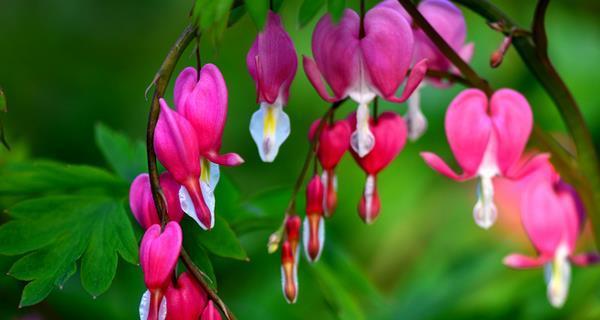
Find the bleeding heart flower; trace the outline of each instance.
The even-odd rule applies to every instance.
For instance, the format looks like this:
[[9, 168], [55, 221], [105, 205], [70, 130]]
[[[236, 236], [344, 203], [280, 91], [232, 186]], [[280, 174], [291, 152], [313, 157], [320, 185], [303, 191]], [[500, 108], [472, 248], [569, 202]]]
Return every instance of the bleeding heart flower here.
[[202, 314], [208, 301], [207, 294], [193, 277], [184, 271], [179, 277], [176, 284], [170, 284], [165, 294], [167, 301], [167, 313], [166, 320], [197, 320]]
[[[424, 0], [419, 3], [418, 10], [438, 33], [463, 60], [469, 62], [473, 54], [474, 48], [473, 43], [465, 44], [467, 30], [465, 20], [461, 10], [448, 0]], [[412, 22], [412, 18], [404, 9], [397, 0], [385, 0], [380, 5], [393, 9], [401, 13], [412, 26], [413, 30], [415, 46], [413, 58], [414, 63], [427, 58], [428, 69], [444, 72], [459, 73], [449, 60], [417, 25]], [[408, 99], [408, 111], [406, 116], [409, 132], [409, 139], [414, 142], [427, 130], [427, 121], [420, 108], [420, 91], [425, 85], [424, 81]], [[450, 84], [438, 78], [428, 77], [426, 82], [439, 88], [448, 87]]]
[[[356, 114], [357, 125], [351, 139], [351, 146], [361, 158], [366, 155], [374, 148], [375, 140], [368, 126], [369, 114], [368, 105], [377, 95], [391, 102], [404, 102], [411, 94], [425, 76], [427, 65], [425, 59], [414, 65], [401, 97], [395, 96], [397, 90], [404, 80], [410, 67], [413, 53], [414, 39], [410, 24], [399, 11], [384, 5], [378, 5], [367, 12], [362, 22], [364, 27], [364, 35], [361, 34], [361, 20], [358, 14], [347, 8], [338, 24], [334, 24], [329, 14], [324, 16], [318, 23], [313, 33], [312, 46], [315, 61], [304, 57], [304, 69], [310, 81], [323, 99], [331, 102], [339, 100], [348, 96], [359, 104]], [[333, 92], [333, 97], [328, 93], [322, 78], [323, 76]]]
[[[376, 186], [376, 178], [377, 174], [391, 163], [401, 151], [406, 144], [407, 130], [405, 122], [400, 116], [392, 112], [384, 112], [376, 119], [371, 119], [369, 125], [377, 141], [372, 151], [367, 155], [362, 157], [353, 150], [351, 150], [352, 155], [367, 175], [364, 191], [359, 204], [359, 214], [363, 221], [368, 224], [372, 223], [378, 216], [380, 209], [380, 201]], [[348, 119], [353, 128], [356, 124], [355, 117], [351, 114]]]
[[518, 178], [527, 172], [531, 171], [531, 165], [526, 165], [516, 169], [532, 129], [533, 123], [531, 108], [523, 95], [511, 89], [502, 89], [494, 93], [489, 101], [485, 94], [477, 89], [467, 89], [460, 93], [452, 102], [448, 108], [445, 121], [446, 132], [447, 138], [454, 156], [464, 172], [460, 174], [455, 173], [440, 157], [432, 153], [426, 152], [420, 154], [430, 167], [452, 179], [462, 181], [477, 177], [481, 180], [478, 189], [478, 200], [473, 211], [475, 222], [481, 227], [487, 229], [493, 225], [497, 216], [497, 211], [493, 199], [494, 191], [492, 179], [497, 176], [512, 178]]
[[214, 225], [214, 211], [208, 207], [202, 192], [200, 181], [201, 169], [200, 162], [200, 151], [196, 133], [193, 127], [185, 118], [169, 108], [163, 98], [160, 99], [161, 111], [155, 130], [154, 143], [157, 157], [181, 187], [179, 194], [182, 210], [196, 221], [204, 230], [211, 229]]
[[214, 305], [212, 300], [210, 300], [204, 309], [204, 310], [200, 318], [200, 320], [222, 320], [221, 315]]
[[289, 303], [295, 303], [297, 298], [298, 286], [297, 271], [299, 259], [299, 251], [297, 250], [299, 242], [299, 235], [301, 223], [300, 217], [296, 215], [291, 215], [286, 219], [285, 226], [285, 230], [286, 238], [283, 244], [281, 254], [281, 266], [282, 288], [285, 299]]
[[[161, 224], [156, 209], [152, 195], [149, 176], [146, 172], [137, 176], [135, 180], [131, 183], [129, 198], [130, 208], [136, 219], [142, 228], [146, 229], [155, 224]], [[167, 212], [169, 220], [178, 222], [181, 221], [183, 214], [179, 201], [178, 194], [180, 187], [169, 172], [165, 172], [160, 175], [160, 185], [166, 200]]]
[[[228, 94], [224, 79], [218, 68], [212, 64], [207, 64], [202, 67], [199, 75], [194, 67], [187, 67], [179, 75], [175, 83], [174, 100], [177, 111], [189, 122], [194, 129], [200, 155], [200, 183], [201, 195], [210, 212], [211, 217], [214, 217], [215, 200], [214, 192], [220, 176], [219, 165], [236, 166], [244, 162], [240, 156], [234, 153], [219, 154], [221, 146], [222, 136], [227, 116]], [[182, 202], [182, 206], [188, 209], [187, 213], [193, 217], [196, 216], [194, 203], [187, 189], [182, 188], [179, 195]]]
[[181, 248], [182, 240], [182, 234], [180, 226], [177, 222], [171, 221], [166, 225], [162, 234], [160, 225], [156, 224], [147, 229], [142, 240], [140, 247], [140, 263], [144, 276], [144, 281], [148, 290], [144, 293], [139, 308], [140, 314], [140, 318], [144, 320], [152, 320], [165, 319], [167, 308], [167, 303], [164, 295], [169, 285], [171, 276], [177, 263]]
[[325, 222], [323, 218], [323, 207], [324, 187], [318, 174], [315, 174], [307, 185], [306, 194], [306, 215], [303, 226], [303, 240], [306, 257], [311, 262], [316, 262], [319, 258], [322, 251], [325, 238]]
[[[333, 123], [327, 123], [322, 126], [317, 145], [317, 156], [323, 169], [321, 179], [325, 189], [323, 202], [324, 216], [327, 218], [331, 217], [337, 205], [337, 177], [334, 170], [344, 154], [349, 147], [349, 143], [352, 130], [348, 122], [344, 120], [340, 120]], [[316, 120], [312, 125], [309, 132], [309, 139], [313, 140], [321, 120]]]
[[259, 110], [254, 113], [251, 119], [250, 130], [252, 137], [257, 145], [261, 160], [267, 162], [273, 162], [282, 143], [286, 140], [290, 133], [290, 120], [283, 110], [283, 106], [287, 104], [290, 86], [297, 69], [297, 57], [293, 42], [283, 27], [280, 17], [275, 13], [269, 12], [264, 29], [258, 35], [246, 57], [247, 67], [256, 84], [257, 96], [257, 102], [261, 104]]
[[504, 262], [507, 266], [520, 269], [544, 267], [548, 298], [553, 307], [560, 307], [565, 303], [570, 283], [571, 273], [570, 263], [580, 266], [584, 266], [600, 262], [600, 256], [596, 253], [590, 253], [574, 255], [577, 240], [582, 230], [585, 218], [585, 211], [581, 201], [575, 189], [561, 180], [550, 163], [546, 161], [544, 165], [540, 166], [532, 173], [522, 179], [526, 185], [520, 200], [521, 221], [537, 253], [537, 257], [531, 257], [518, 254], [512, 254], [504, 258]]

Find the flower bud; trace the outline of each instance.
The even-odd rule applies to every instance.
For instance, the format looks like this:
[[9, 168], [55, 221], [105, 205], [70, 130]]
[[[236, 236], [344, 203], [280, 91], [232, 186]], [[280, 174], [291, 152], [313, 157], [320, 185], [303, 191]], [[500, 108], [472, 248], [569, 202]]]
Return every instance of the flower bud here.
[[200, 318], [200, 320], [222, 320], [221, 315], [220, 313], [214, 305], [212, 300], [210, 300], [204, 309], [204, 310]]
[[298, 264], [297, 260], [298, 256], [294, 253], [294, 250], [289, 240], [285, 240], [281, 248], [281, 266], [282, 288], [284, 297], [288, 303], [292, 304], [296, 302], [298, 290], [297, 268]]
[[325, 238], [325, 234], [323, 214], [323, 203], [324, 189], [320, 178], [318, 175], [314, 175], [307, 187], [306, 194], [306, 215], [303, 228], [303, 239], [305, 251], [307, 258], [310, 262], [314, 262], [318, 260], [322, 251]]

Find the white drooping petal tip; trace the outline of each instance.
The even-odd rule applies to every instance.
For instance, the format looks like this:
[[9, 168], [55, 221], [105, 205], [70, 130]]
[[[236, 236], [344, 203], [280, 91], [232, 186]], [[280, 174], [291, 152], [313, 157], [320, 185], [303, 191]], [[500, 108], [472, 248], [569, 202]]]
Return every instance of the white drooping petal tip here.
[[561, 308], [565, 303], [567, 298], [571, 280], [571, 267], [568, 258], [568, 250], [565, 245], [561, 245], [555, 254], [553, 261], [545, 264], [544, 269], [544, 275], [547, 287], [547, 296], [551, 305], [556, 308]]
[[420, 105], [420, 94], [419, 90], [415, 90], [415, 91], [408, 100], [408, 111], [406, 115], [406, 119], [408, 128], [408, 136], [409, 140], [414, 142], [420, 138], [424, 134], [427, 129], [427, 120], [421, 110]]
[[477, 189], [478, 199], [474, 207], [473, 212], [474, 219], [477, 225], [484, 229], [488, 229], [493, 226], [497, 218], [497, 209], [494, 202], [494, 190], [493, 186], [492, 177], [481, 177], [480, 182]]
[[375, 138], [370, 130], [369, 125], [369, 111], [368, 104], [364, 103], [360, 103], [357, 109], [356, 116], [356, 129], [352, 134], [350, 143], [352, 148], [361, 158], [365, 156], [374, 148], [375, 142]]
[[[213, 228], [215, 223], [214, 212], [215, 201], [214, 200], [214, 195], [213, 193], [205, 195], [204, 189], [202, 192], [202, 194], [204, 201], [210, 200], [212, 195], [212, 203], [206, 201], [206, 204], [210, 211], [211, 217], [210, 226], [206, 226], [199, 218], [194, 204], [189, 192], [185, 187], [186, 186], [181, 186], [179, 193], [179, 197], [181, 208], [185, 213], [189, 216], [204, 230], [209, 230]], [[201, 183], [201, 189], [202, 187], [202, 181]]]
[[281, 104], [276, 102], [272, 105], [262, 103], [259, 109], [252, 116], [250, 124], [250, 132], [253, 139], [257, 146], [260, 157], [263, 162], [273, 162], [277, 155], [280, 147], [288, 137], [291, 129], [289, 117], [285, 113]]
[[[140, 302], [139, 310], [140, 320], [147, 320], [149, 316], [150, 311], [151, 299], [151, 294], [149, 290], [146, 290], [144, 293]], [[165, 320], [167, 313], [167, 306], [166, 297], [163, 297], [159, 308], [158, 320]]]

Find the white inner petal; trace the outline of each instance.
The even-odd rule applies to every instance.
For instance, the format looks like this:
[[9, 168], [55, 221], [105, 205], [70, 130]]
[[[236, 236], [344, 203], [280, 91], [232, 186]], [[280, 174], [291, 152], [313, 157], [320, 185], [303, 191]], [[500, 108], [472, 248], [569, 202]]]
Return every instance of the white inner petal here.
[[149, 291], [147, 289], [142, 296], [139, 307], [139, 310], [140, 320], [147, 320], [149, 313], [150, 304], [150, 300], [151, 296]]
[[375, 138], [370, 130], [369, 125], [369, 111], [368, 104], [364, 103], [360, 103], [357, 109], [356, 116], [356, 128], [351, 137], [351, 146], [356, 153], [361, 157], [366, 156], [373, 148], [375, 144]]
[[365, 216], [366, 223], [371, 223], [372, 221], [372, 213], [373, 197], [375, 189], [375, 179], [373, 175], [368, 175], [365, 183], [364, 194], [365, 202], [366, 218]]
[[289, 117], [284, 113], [282, 103], [278, 100], [273, 104], [261, 103], [259, 110], [254, 113], [251, 118], [250, 127], [251, 136], [256, 144], [262, 161], [267, 162], [273, 162], [277, 155], [280, 147], [288, 137], [291, 129]]
[[202, 194], [204, 201], [209, 209], [211, 214], [211, 229], [214, 225], [215, 205], [216, 201], [214, 193], [220, 177], [220, 170], [218, 165], [207, 160], [203, 158], [201, 160], [201, 166], [202, 174], [200, 179], [200, 183]]
[[328, 171], [324, 170], [323, 171], [321, 175], [321, 181], [323, 185], [323, 188], [325, 192], [323, 194], [323, 199], [322, 203], [324, 212], [327, 217], [329, 215], [327, 202], [328, 192]]
[[552, 306], [559, 308], [563, 306], [566, 301], [569, 289], [571, 278], [571, 268], [568, 259], [568, 250], [566, 245], [561, 244], [555, 254], [553, 261], [545, 264], [545, 278], [547, 286], [547, 296]]
[[165, 320], [167, 315], [167, 301], [166, 297], [163, 297], [159, 309], [159, 320]]
[[408, 100], [408, 111], [406, 117], [408, 128], [408, 136], [411, 141], [415, 141], [423, 135], [427, 128], [427, 120], [421, 110], [420, 105], [421, 96], [420, 91], [424, 84], [420, 84], [415, 90], [412, 94]]
[[477, 225], [485, 229], [489, 229], [495, 222], [497, 218], [497, 209], [494, 202], [494, 189], [492, 179], [490, 176], [482, 176], [478, 185], [477, 188], [478, 199], [473, 210], [474, 219]]
[[195, 207], [190, 195], [189, 191], [182, 185], [179, 191], [179, 198], [181, 207], [184, 212], [189, 216], [196, 221], [196, 222], [202, 229], [207, 230], [207, 228], [199, 219], [197, 215]]

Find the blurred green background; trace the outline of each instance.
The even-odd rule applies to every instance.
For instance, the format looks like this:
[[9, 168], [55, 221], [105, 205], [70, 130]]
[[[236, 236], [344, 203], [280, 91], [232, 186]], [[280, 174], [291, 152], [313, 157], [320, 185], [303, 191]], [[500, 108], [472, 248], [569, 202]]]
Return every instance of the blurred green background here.
[[[242, 243], [252, 260], [248, 262], [214, 259], [220, 294], [240, 319], [442, 319], [506, 319], [589, 319], [600, 318], [600, 268], [574, 268], [570, 296], [562, 310], [552, 309], [546, 300], [542, 270], [512, 271], [500, 264], [503, 256], [512, 252], [533, 252], [516, 225], [507, 222], [511, 212], [503, 212], [500, 223], [487, 233], [474, 225], [470, 212], [475, 200], [475, 182], [458, 184], [431, 171], [417, 154], [425, 150], [438, 152], [446, 159], [453, 159], [442, 130], [445, 108], [461, 86], [443, 90], [426, 87], [421, 100], [431, 128], [418, 143], [408, 144], [402, 153], [378, 178], [383, 211], [375, 224], [366, 227], [358, 217], [356, 207], [366, 178], [347, 154], [338, 169], [340, 205], [333, 219], [327, 221], [326, 248], [319, 263], [312, 266], [300, 261], [300, 291], [297, 305], [287, 305], [280, 292], [279, 255], [268, 255], [265, 246], [270, 230], [261, 230], [242, 235]], [[1, 0], [0, 5], [0, 83], [6, 94], [10, 113], [5, 117], [8, 138], [14, 148], [12, 155], [0, 151], [0, 159], [16, 155], [106, 166], [94, 142], [94, 124], [103, 123], [136, 139], [144, 139], [149, 104], [143, 93], [175, 39], [187, 23], [191, 1], [137, 0]], [[272, 209], [268, 217], [279, 220], [307, 149], [307, 128], [326, 108], [300, 68], [292, 86], [290, 102], [286, 109], [292, 121], [292, 132], [274, 164], [261, 163], [247, 128], [250, 117], [257, 107], [253, 82], [246, 71], [245, 56], [256, 34], [256, 28], [247, 15], [226, 32], [218, 48], [203, 40], [201, 47], [203, 61], [218, 64], [229, 88], [229, 116], [223, 140], [223, 152], [239, 152], [246, 160], [245, 166], [221, 169], [247, 198], [259, 193]], [[554, 1], [549, 8], [547, 23], [551, 57], [579, 103], [596, 141], [600, 145], [600, 97], [598, 93], [600, 45], [599, 1]], [[107, 293], [94, 299], [82, 290], [77, 275], [38, 306], [17, 309], [22, 284], [4, 275], [14, 258], [0, 257], [0, 319], [135, 319], [143, 287], [141, 270], [121, 261], [115, 281]], [[512, 48], [499, 70], [488, 67], [489, 54], [500, 44], [501, 36], [487, 27], [482, 19], [465, 9], [469, 40], [476, 44], [473, 66], [496, 87], [512, 87], [524, 93], [533, 107], [537, 123], [546, 129], [561, 133], [565, 129], [554, 106]], [[310, 55], [311, 33], [317, 18], [300, 30], [296, 19], [300, 1], [285, 0], [280, 12], [300, 54]], [[522, 25], [529, 25], [535, 1], [495, 1]], [[191, 49], [183, 55], [177, 70], [196, 63]], [[347, 102], [336, 115], [341, 118], [354, 109], [353, 102]], [[383, 103], [383, 108], [404, 113], [405, 107]], [[358, 0], [347, 4], [356, 7]]]

